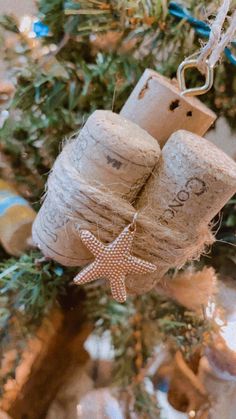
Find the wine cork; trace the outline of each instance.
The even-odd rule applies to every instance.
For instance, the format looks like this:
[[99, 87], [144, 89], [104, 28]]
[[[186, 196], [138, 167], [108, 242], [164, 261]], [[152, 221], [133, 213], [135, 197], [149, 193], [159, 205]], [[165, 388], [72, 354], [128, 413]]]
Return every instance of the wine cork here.
[[[185, 236], [185, 240], [189, 242], [189, 237], [199, 237], [207, 231], [207, 226], [212, 219], [221, 209], [236, 191], [236, 165], [234, 161], [212, 143], [188, 131], [180, 130], [173, 134], [162, 149], [162, 154], [157, 167], [143, 189], [138, 204], [139, 212], [148, 216], [151, 212], [156, 222], [173, 230], [173, 236], [180, 232]], [[142, 294], [152, 289], [158, 279], [162, 278], [167, 272], [167, 266], [164, 266], [160, 257], [160, 267], [157, 260], [154, 261], [158, 267], [157, 274], [141, 275], [137, 278], [130, 276], [126, 282], [129, 293], [136, 294]], [[171, 248], [167, 241], [167, 253], [172, 253]], [[173, 265], [168, 268], [175, 267], [173, 250]], [[189, 243], [190, 247], [195, 243]]]
[[31, 230], [32, 224], [36, 215], [34, 211], [30, 206], [27, 201], [17, 194], [17, 192], [6, 182], [0, 180], [0, 237], [1, 243], [4, 248], [10, 255], [19, 256], [29, 245], [29, 240], [31, 236]]
[[157, 140], [162, 148], [171, 134], [178, 130], [183, 129], [190, 131], [201, 136], [205, 134], [206, 132], [216, 119], [216, 115], [199, 100], [195, 97], [183, 96], [177, 86], [167, 78], [150, 69], [146, 69], [144, 73], [140, 79], [120, 112], [121, 115], [134, 122], [151, 134]]
[[107, 187], [112, 191], [131, 201], [133, 201], [151, 173], [160, 156], [160, 148], [155, 143], [154, 139], [140, 127], [121, 116], [109, 111], [96, 110], [89, 118], [75, 142], [72, 143], [70, 150], [70, 157], [71, 163], [76, 169], [80, 173], [89, 181], [94, 181]]
[[[83, 221], [91, 212], [96, 219], [96, 195], [91, 199], [86, 189], [86, 183], [88, 188], [92, 185], [95, 189], [112, 192], [129, 202], [133, 202], [158, 161], [160, 156], [160, 148], [157, 142], [145, 131], [132, 122], [121, 116], [108, 111], [96, 111], [89, 118], [77, 137], [66, 145], [56, 161], [48, 183], [48, 193], [43, 205], [40, 210], [33, 227], [33, 238], [35, 242], [41, 249], [45, 255], [54, 259], [63, 265], [72, 266], [84, 265], [91, 260], [91, 254], [81, 242], [78, 231], [79, 226], [78, 217]], [[63, 181], [68, 171], [74, 169], [74, 179], [79, 178], [76, 187], [76, 191], [72, 192], [76, 197], [72, 211], [77, 212], [77, 223], [73, 219], [73, 215], [68, 216], [57, 200], [59, 193], [66, 201], [66, 196], [71, 187], [70, 182], [64, 186]], [[61, 182], [62, 186], [56, 198], [54, 191], [56, 184]], [[82, 192], [82, 182], [85, 187]]]
[[139, 207], [145, 206], [148, 200], [152, 208], [156, 213], [158, 218], [161, 223], [182, 231], [195, 230], [199, 225], [203, 224], [207, 225], [233, 195], [236, 191], [236, 163], [222, 151], [210, 142], [190, 132], [179, 130], [171, 136], [162, 151], [162, 155], [157, 170], [147, 183], [140, 198]]

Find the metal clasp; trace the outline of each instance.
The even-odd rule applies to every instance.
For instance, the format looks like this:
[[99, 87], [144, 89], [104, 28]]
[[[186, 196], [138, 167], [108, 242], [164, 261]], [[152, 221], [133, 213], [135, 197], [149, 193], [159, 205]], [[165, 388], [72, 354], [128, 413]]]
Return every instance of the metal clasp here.
[[205, 72], [205, 83], [204, 85], [199, 87], [189, 88], [186, 87], [185, 76], [185, 70], [188, 68], [198, 68], [198, 63], [197, 59], [193, 59], [189, 60], [186, 60], [181, 63], [178, 68], [177, 73], [177, 78], [180, 90], [181, 90], [181, 95], [194, 96], [196, 96], [204, 94], [211, 89], [214, 79], [214, 68], [210, 65], [208, 61], [206, 61]]

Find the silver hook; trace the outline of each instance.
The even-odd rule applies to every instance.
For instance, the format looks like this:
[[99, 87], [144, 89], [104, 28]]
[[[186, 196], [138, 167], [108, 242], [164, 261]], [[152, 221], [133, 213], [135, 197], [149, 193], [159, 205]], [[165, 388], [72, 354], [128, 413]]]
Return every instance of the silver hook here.
[[133, 217], [133, 219], [129, 227], [130, 231], [135, 231], [136, 229], [136, 225], [138, 216], [138, 212], [136, 212]]
[[205, 72], [205, 83], [204, 85], [199, 87], [189, 88], [186, 87], [185, 76], [185, 70], [188, 68], [198, 68], [198, 60], [196, 59], [192, 59], [190, 60], [184, 60], [179, 66], [177, 72], [177, 78], [180, 90], [182, 95], [192, 96], [196, 96], [204, 94], [211, 89], [212, 86], [214, 81], [214, 67], [210, 65], [208, 61], [206, 61]]

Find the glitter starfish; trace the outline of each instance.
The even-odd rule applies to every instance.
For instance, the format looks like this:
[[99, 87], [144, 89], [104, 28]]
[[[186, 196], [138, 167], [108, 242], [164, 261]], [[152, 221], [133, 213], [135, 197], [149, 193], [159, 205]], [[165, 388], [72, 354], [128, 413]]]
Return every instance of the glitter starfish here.
[[156, 266], [150, 263], [131, 255], [132, 246], [136, 229], [134, 221], [129, 225], [128, 225], [114, 241], [108, 245], [105, 245], [101, 242], [90, 232], [86, 230], [82, 230], [80, 234], [81, 239], [86, 246], [95, 257], [95, 260], [78, 274], [74, 279], [75, 284], [84, 284], [95, 280], [101, 278], [107, 279], [109, 281], [113, 298], [119, 302], [122, 303], [126, 301], [126, 296], [125, 279], [127, 274], [142, 274], [156, 271]]

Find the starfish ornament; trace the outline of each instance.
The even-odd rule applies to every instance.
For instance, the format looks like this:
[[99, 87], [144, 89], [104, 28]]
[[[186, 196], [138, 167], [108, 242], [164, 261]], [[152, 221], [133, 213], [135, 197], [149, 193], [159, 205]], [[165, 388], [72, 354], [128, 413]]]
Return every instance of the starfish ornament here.
[[122, 303], [126, 301], [126, 296], [125, 279], [127, 274], [142, 274], [156, 271], [156, 266], [153, 264], [131, 255], [132, 246], [136, 229], [135, 220], [134, 221], [124, 229], [121, 233], [113, 242], [108, 245], [105, 245], [101, 242], [90, 232], [86, 230], [82, 230], [80, 233], [81, 240], [95, 257], [95, 260], [78, 274], [74, 279], [75, 284], [84, 284], [102, 278], [106, 279], [109, 281], [113, 298], [119, 302]]

